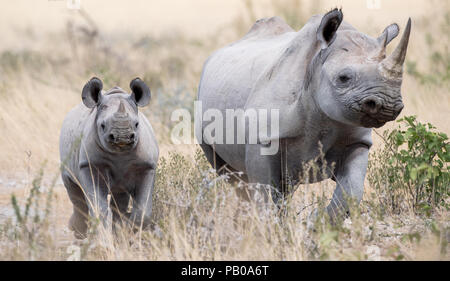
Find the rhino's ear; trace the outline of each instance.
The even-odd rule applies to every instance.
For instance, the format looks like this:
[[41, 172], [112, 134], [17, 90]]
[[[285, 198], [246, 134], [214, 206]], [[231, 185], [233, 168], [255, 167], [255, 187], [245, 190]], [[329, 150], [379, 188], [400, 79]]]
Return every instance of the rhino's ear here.
[[383, 33], [377, 38], [377, 42], [378, 40], [379, 44], [383, 44], [383, 48], [399, 34], [399, 27], [395, 22], [384, 29]]
[[333, 10], [324, 15], [317, 31], [317, 39], [321, 44], [322, 49], [327, 48], [334, 40], [336, 36], [336, 32], [341, 23], [343, 19], [343, 15], [342, 11], [337, 9], [333, 9]]
[[82, 100], [86, 107], [91, 108], [95, 107], [100, 102], [101, 98], [101, 91], [103, 87], [103, 83], [102, 82], [99, 78], [94, 77], [88, 82], [87, 82], [82, 91]]
[[147, 105], [149, 103], [151, 96], [151, 92], [148, 86], [139, 78], [134, 78], [130, 83], [130, 87], [132, 91], [131, 97], [135, 102], [138, 106], [142, 107]]

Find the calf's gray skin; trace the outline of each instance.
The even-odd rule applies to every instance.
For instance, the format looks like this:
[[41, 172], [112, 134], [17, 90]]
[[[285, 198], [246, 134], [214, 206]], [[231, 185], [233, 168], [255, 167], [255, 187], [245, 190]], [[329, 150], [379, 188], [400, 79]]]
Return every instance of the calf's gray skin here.
[[[248, 182], [273, 186], [282, 193], [275, 201], [287, 195], [290, 191], [284, 188], [289, 179], [291, 183], [314, 182], [330, 178], [336, 181], [336, 188], [327, 210], [332, 218], [340, 212], [348, 212], [348, 197], [353, 198], [359, 203], [363, 196], [365, 175], [368, 161], [368, 151], [372, 144], [371, 135], [372, 127], [380, 127], [398, 116], [403, 107], [401, 95], [402, 70], [409, 38], [411, 23], [409, 19], [401, 40], [393, 53], [386, 57], [386, 45], [399, 34], [399, 27], [395, 24], [389, 25], [378, 38], [373, 38], [358, 31], [349, 24], [344, 22], [341, 10], [334, 9], [326, 14], [313, 16], [298, 33], [277, 17], [257, 21], [249, 32], [240, 40], [215, 52], [205, 63], [198, 91], [198, 100], [202, 102], [202, 112], [211, 109], [219, 109], [225, 117], [227, 109], [279, 109], [279, 134], [256, 144], [225, 144], [225, 129], [223, 140], [208, 140], [205, 136], [206, 121], [195, 129], [203, 135], [197, 135], [206, 156], [211, 164], [221, 171], [239, 171], [243, 173], [242, 179]], [[320, 166], [326, 165], [325, 172], [309, 178], [302, 174], [304, 164], [311, 160]], [[278, 139], [280, 148], [277, 154], [261, 156], [261, 147]], [[248, 138], [248, 122], [245, 127]], [[325, 154], [323, 158], [319, 157], [321, 151]]]
[[[77, 238], [85, 237], [88, 225], [88, 216], [98, 216], [105, 225], [109, 208], [111, 207], [113, 223], [126, 221], [137, 227], [149, 225], [152, 203], [152, 193], [156, 168], [159, 152], [157, 142], [152, 128], [146, 117], [137, 108], [147, 105], [150, 99], [150, 90], [146, 84], [138, 78], [131, 81], [130, 86], [133, 93], [129, 94], [117, 86], [102, 94], [102, 81], [97, 78], [92, 78], [84, 87], [82, 93], [82, 103], [69, 112], [63, 123], [60, 138], [60, 157], [62, 165], [62, 178], [73, 206], [73, 213], [68, 224]], [[132, 200], [132, 210], [130, 214], [126, 213], [131, 196]], [[107, 199], [107, 194], [111, 194], [110, 206]]]

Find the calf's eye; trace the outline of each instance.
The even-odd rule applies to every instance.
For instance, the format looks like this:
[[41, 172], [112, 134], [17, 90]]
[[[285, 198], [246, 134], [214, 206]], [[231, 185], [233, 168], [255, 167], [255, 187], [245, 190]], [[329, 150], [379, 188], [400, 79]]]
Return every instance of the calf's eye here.
[[138, 127], [139, 123], [138, 121], [135, 125], [136, 129]]

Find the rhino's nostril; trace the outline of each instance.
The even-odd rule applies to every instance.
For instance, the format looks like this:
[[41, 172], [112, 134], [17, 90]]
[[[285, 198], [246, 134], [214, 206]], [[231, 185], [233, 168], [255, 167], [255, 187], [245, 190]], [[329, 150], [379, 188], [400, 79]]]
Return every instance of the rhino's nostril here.
[[381, 106], [381, 104], [377, 98], [375, 98], [369, 97], [363, 101], [362, 108], [366, 113], [372, 114], [376, 114], [379, 110]]
[[376, 102], [372, 100], [366, 102], [366, 107], [369, 109], [375, 109], [376, 107]]
[[135, 134], [133, 132], [130, 136], [130, 140], [132, 140], [132, 142], [135, 138]]
[[109, 134], [108, 139], [109, 141], [114, 142], [115, 140], [115, 136], [113, 134]]

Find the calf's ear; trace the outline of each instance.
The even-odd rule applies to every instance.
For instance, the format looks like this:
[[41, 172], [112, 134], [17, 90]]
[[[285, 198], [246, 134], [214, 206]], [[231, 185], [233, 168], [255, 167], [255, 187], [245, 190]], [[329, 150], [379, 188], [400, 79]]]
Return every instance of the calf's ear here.
[[333, 10], [324, 15], [317, 31], [317, 40], [320, 42], [322, 50], [326, 48], [334, 41], [336, 36], [336, 32], [341, 23], [343, 19], [343, 15], [342, 11], [337, 9], [333, 9]]
[[103, 87], [103, 83], [102, 82], [99, 78], [93, 77], [86, 84], [83, 88], [82, 93], [82, 100], [85, 106], [89, 108], [92, 108], [99, 104], [99, 103], [101, 99], [101, 91]]
[[151, 92], [148, 86], [139, 78], [134, 78], [130, 83], [130, 87], [132, 91], [131, 97], [135, 102], [138, 106], [142, 107], [147, 105], [149, 103], [151, 96]]

